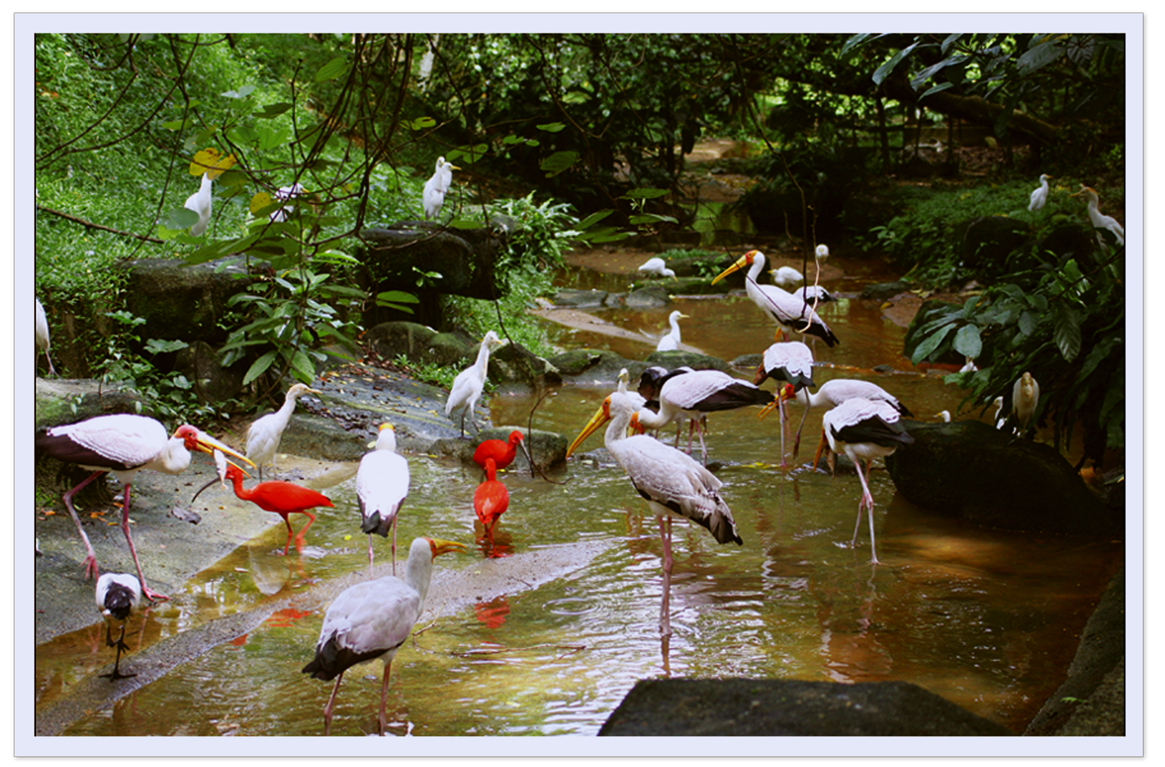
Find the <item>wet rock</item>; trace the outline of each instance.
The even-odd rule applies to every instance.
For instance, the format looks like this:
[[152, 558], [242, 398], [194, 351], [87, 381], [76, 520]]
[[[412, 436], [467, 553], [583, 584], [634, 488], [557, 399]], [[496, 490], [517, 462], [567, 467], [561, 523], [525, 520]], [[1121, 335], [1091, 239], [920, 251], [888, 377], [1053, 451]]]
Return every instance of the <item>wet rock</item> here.
[[990, 278], [1006, 272], [1012, 252], [1027, 245], [1031, 240], [1029, 224], [1004, 216], [986, 216], [971, 219], [956, 226], [955, 235], [959, 255], [965, 267], [980, 275]]
[[197, 340], [220, 342], [226, 339], [227, 331], [220, 327], [228, 310], [227, 301], [236, 294], [245, 290], [252, 281], [241, 257], [229, 257], [197, 265], [189, 265], [182, 260], [146, 259], [131, 261], [119, 267], [126, 272], [126, 309], [135, 316], [145, 319], [151, 338], [192, 341]]
[[247, 364], [237, 364], [231, 368], [224, 368], [217, 352], [212, 346], [204, 341], [195, 341], [177, 353], [174, 368], [193, 382], [195, 393], [200, 402], [218, 404], [238, 397], [243, 387], [243, 382], [247, 368]]
[[639, 680], [599, 730], [599, 736], [1006, 736], [1014, 734], [1000, 725], [976, 715], [920, 687], [904, 682], [884, 682], [849, 684], [761, 679], [698, 680], [694, 679]]
[[444, 293], [489, 300], [497, 297], [501, 291], [493, 278], [495, 261], [503, 240], [493, 228], [445, 230], [433, 222], [402, 222], [394, 227], [370, 229], [362, 232], [361, 239], [370, 245], [358, 253], [367, 271], [364, 289], [371, 293], [392, 290], [415, 291], [418, 270], [430, 276], [425, 288]]
[[[511, 433], [516, 430], [522, 432], [525, 444], [537, 469], [544, 472], [563, 464], [566, 460], [567, 438], [561, 434], [538, 430], [531, 431], [524, 427], [516, 426], [497, 426], [484, 429], [470, 440], [454, 439], [439, 439], [431, 445], [429, 451], [433, 455], [455, 459], [465, 464], [474, 465], [473, 455], [478, 446], [487, 439], [508, 440]], [[529, 472], [530, 464], [520, 447], [510, 469]]]
[[653, 352], [647, 356], [645, 361], [651, 365], [658, 365], [670, 369], [683, 366], [688, 366], [696, 370], [705, 370], [709, 369], [731, 372], [731, 365], [718, 358], [703, 354], [678, 350], [671, 351], [659, 351]]
[[140, 394], [121, 383], [108, 384], [94, 379], [44, 379], [38, 377], [35, 382], [35, 424], [38, 431], [48, 427], [72, 423], [100, 415], [119, 413], [138, 413], [152, 415], [147, 404]]
[[596, 290], [585, 290], [561, 289], [554, 295], [553, 302], [557, 306], [581, 309], [590, 308], [597, 308], [603, 306], [608, 295], [606, 291]]
[[1112, 535], [1122, 531], [1123, 521], [1096, 498], [1064, 458], [1053, 447], [1014, 437], [979, 421], [961, 421], [949, 423], [929, 424], [907, 421], [907, 429], [916, 441], [884, 459], [896, 487], [908, 501], [937, 514], [981, 525], [1027, 531], [1079, 535]]
[[893, 282], [873, 284], [865, 287], [860, 295], [860, 299], [880, 300], [878, 301], [887, 300], [901, 293], [908, 291], [913, 287], [911, 283], [903, 281], [897, 281]]
[[523, 384], [538, 389], [561, 385], [563, 381], [561, 373], [547, 360], [536, 355], [520, 344], [511, 342], [492, 353], [490, 360], [489, 380], [497, 384]]
[[650, 365], [644, 361], [628, 360], [613, 352], [593, 349], [572, 350], [553, 357], [548, 361], [566, 378], [567, 383], [582, 384], [615, 383], [621, 368], [627, 368], [634, 381]]
[[380, 357], [390, 360], [402, 354], [412, 359], [427, 359], [430, 340], [438, 333], [431, 328], [417, 323], [402, 321], [392, 321], [377, 324], [365, 332], [364, 339]]
[[379, 424], [347, 429], [333, 419], [305, 413], [294, 413], [280, 443], [279, 452], [315, 458], [330, 461], [359, 461], [369, 449], [368, 444], [375, 441]]
[[636, 290], [627, 295], [624, 302], [627, 308], [640, 310], [666, 307], [671, 303], [671, 299], [666, 288], [654, 285]]

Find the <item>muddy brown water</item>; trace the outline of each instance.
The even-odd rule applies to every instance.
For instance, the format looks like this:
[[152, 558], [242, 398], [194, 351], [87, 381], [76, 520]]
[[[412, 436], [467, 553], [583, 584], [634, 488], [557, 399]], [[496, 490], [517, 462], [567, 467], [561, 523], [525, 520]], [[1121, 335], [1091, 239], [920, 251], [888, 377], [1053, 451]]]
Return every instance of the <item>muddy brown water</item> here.
[[[757, 677], [846, 682], [908, 680], [1019, 732], [1063, 680], [1081, 629], [1123, 554], [1120, 542], [986, 530], [939, 519], [902, 501], [885, 471], [876, 465], [872, 480], [880, 567], [871, 565], [866, 522], [851, 548], [860, 487], [855, 474], [814, 472], [806, 466], [820, 432], [820, 413], [810, 412], [799, 456], [780, 470], [775, 417], [758, 420], [754, 410], [715, 414], [709, 420], [708, 447], [745, 545], [721, 547], [701, 528], [675, 523], [670, 640], [660, 638], [661, 547], [658, 524], [594, 435], [552, 482], [513, 471], [503, 473], [511, 503], [499, 526], [497, 559], [479, 538], [471, 501], [479, 471], [411, 453], [412, 490], [400, 518], [399, 548], [422, 533], [476, 543], [469, 553], [437, 559], [437, 581], [445, 584], [393, 664], [389, 703], [390, 733], [400, 735], [593, 735], [638, 679], [650, 677]], [[147, 612], [132, 623], [122, 671], [150, 662], [150, 648], [224, 617], [255, 615], [245, 633], [215, 642], [108, 704], [69, 718], [64, 735], [319, 735], [330, 684], [309, 679], [299, 670], [311, 659], [331, 584], [364, 577], [368, 544], [355, 522], [354, 478], [329, 489], [336, 508], [322, 510], [302, 553], [279, 557], [285, 535], [280, 524], [189, 581], [168, 608]], [[842, 345], [816, 347], [821, 381], [845, 375], [871, 379], [899, 396], [921, 419], [944, 408], [956, 413], [961, 394], [935, 375], [918, 374], [900, 356], [903, 329], [884, 319], [880, 305], [851, 297], [875, 273], [840, 286], [850, 297], [821, 311]], [[742, 295], [725, 298], [677, 298], [675, 306], [649, 312], [605, 311], [603, 318], [661, 334], [672, 307], [684, 311], [684, 342], [725, 359], [764, 350], [774, 329]], [[36, 648], [37, 715], [76, 698], [113, 659], [97, 622]], [[538, 406], [527, 396], [494, 397], [490, 404], [494, 424], [527, 424], [574, 436], [612, 386], [565, 386]], [[374, 731], [381, 670], [379, 662], [346, 673], [333, 721], [333, 734], [360, 735]], [[554, 327], [560, 346], [609, 348], [640, 359], [653, 348], [646, 344]], [[616, 289], [627, 276], [593, 275], [588, 278]], [[388, 561], [388, 544], [377, 539], [377, 562]], [[872, 373], [882, 363], [901, 372]]]

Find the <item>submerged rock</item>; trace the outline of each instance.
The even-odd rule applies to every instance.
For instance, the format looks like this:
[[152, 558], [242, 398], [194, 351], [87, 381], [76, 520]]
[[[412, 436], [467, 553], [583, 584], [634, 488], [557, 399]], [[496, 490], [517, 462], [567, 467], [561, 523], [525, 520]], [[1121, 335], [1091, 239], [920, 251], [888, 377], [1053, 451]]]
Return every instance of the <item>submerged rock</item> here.
[[916, 441], [884, 459], [891, 477], [900, 493], [917, 506], [947, 517], [998, 528], [1076, 535], [1103, 535], [1120, 533], [1123, 525], [1120, 516], [1107, 508], [1093, 495], [1065, 459], [1050, 446], [1018, 438], [976, 420], [934, 424], [907, 422], [907, 429]]

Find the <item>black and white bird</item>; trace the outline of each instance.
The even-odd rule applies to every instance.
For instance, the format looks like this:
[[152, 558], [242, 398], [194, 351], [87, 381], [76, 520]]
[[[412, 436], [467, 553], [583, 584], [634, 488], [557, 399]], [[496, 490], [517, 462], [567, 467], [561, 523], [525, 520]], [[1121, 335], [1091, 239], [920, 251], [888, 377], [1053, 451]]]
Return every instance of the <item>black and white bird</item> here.
[[746, 293], [754, 303], [782, 328], [794, 332], [820, 337], [831, 347], [839, 343], [838, 339], [812, 308], [803, 299], [772, 285], [760, 285], [757, 281], [763, 271], [765, 262], [764, 254], [755, 249], [744, 254], [731, 266], [712, 280], [713, 284], [736, 271], [749, 267], [745, 283]]
[[184, 204], [185, 208], [195, 212], [198, 216], [198, 221], [190, 229], [190, 234], [197, 237], [202, 235], [206, 231], [212, 211], [212, 179], [209, 171], [202, 174], [199, 190], [188, 197]]
[[794, 454], [798, 451], [801, 433], [808, 411], [811, 407], [821, 407], [832, 408], [850, 399], [859, 398], [888, 402], [901, 416], [914, 417], [909, 409], [895, 397], [877, 385], [860, 379], [833, 379], [822, 384], [814, 394], [803, 388], [799, 390], [789, 386], [783, 387], [779, 395], [782, 400], [795, 399], [805, 407], [805, 412], [795, 437]]
[[703, 466], [686, 454], [646, 435], [625, 436], [628, 428], [637, 414], [628, 396], [617, 391], [606, 397], [599, 409], [568, 448], [567, 457], [593, 432], [606, 422], [605, 443], [608, 451], [628, 476], [636, 490], [647, 502], [654, 514], [658, 516], [663, 550], [664, 592], [661, 610], [661, 634], [670, 635], [668, 599], [672, 563], [671, 538], [671, 519], [673, 515], [690, 520], [706, 528], [719, 543], [744, 544], [737, 532], [731, 511], [719, 493], [722, 482]]
[[1080, 191], [1071, 196], [1084, 196], [1087, 202], [1087, 209], [1090, 220], [1095, 229], [1106, 229], [1114, 235], [1119, 245], [1124, 245], [1124, 231], [1122, 226], [1112, 217], [1100, 213], [1098, 207], [1098, 193], [1090, 187], [1083, 186]]
[[[772, 343], [766, 350], [752, 382], [758, 386], [765, 380], [770, 378], [779, 382], [784, 382], [796, 391], [815, 386], [812, 376], [813, 353], [806, 344], [797, 341]], [[773, 402], [763, 408], [757, 417], [762, 417], [775, 406], [779, 412], [781, 439], [781, 468], [787, 468], [785, 453], [787, 418], [783, 405], [785, 397], [776, 396]]]
[[664, 278], [675, 278], [676, 275], [674, 271], [666, 266], [664, 259], [657, 257], [652, 257], [638, 267], [637, 271], [655, 275]]
[[792, 295], [800, 300], [813, 306], [815, 300], [818, 304], [837, 301], [837, 297], [826, 289], [818, 285], [808, 285], [793, 291]]
[[43, 351], [46, 357], [49, 367], [50, 374], [55, 376], [55, 370], [52, 363], [50, 353], [50, 340], [49, 329], [46, 312], [39, 299], [35, 299], [35, 338], [37, 347]]
[[190, 425], [182, 425], [170, 436], [163, 425], [153, 418], [129, 414], [114, 414], [94, 417], [74, 424], [52, 427], [35, 437], [36, 453], [48, 455], [60, 461], [78, 465], [94, 473], [64, 494], [64, 501], [88, 550], [84, 562], [85, 578], [98, 576], [97, 559], [72, 502], [74, 496], [94, 480], [108, 472], [113, 472], [123, 487], [121, 526], [136, 568], [143, 595], [149, 600], [165, 600], [167, 596], [149, 589], [143, 576], [129, 528], [132, 483], [139, 470], [147, 469], [178, 475], [187, 468], [191, 459], [190, 450], [196, 450], [211, 454], [217, 449], [251, 465], [251, 462], [228, 446]]
[[[96, 603], [103, 616], [107, 630], [106, 646], [118, 648], [113, 672], [99, 676], [108, 677], [112, 681], [136, 676], [136, 674], [123, 674], [119, 671], [120, 657], [123, 651], [128, 652], [129, 648], [124, 641], [127, 622], [139, 606], [142, 594], [141, 585], [136, 577], [131, 574], [121, 573], [107, 573], [99, 577], [96, 586]], [[114, 626], [120, 627], [120, 634], [116, 643], [112, 638], [112, 630]]]
[[464, 425], [466, 414], [468, 414], [475, 431], [479, 431], [474, 414], [475, 407], [484, 390], [490, 355], [493, 349], [503, 346], [505, 344], [494, 331], [489, 330], [483, 338], [475, 363], [457, 375], [455, 379], [446, 403], [445, 412], [450, 419], [455, 411], [460, 413], [461, 438], [465, 436]]
[[1031, 192], [1028, 212], [1038, 212], [1046, 203], [1048, 198], [1049, 190], [1048, 179], [1054, 178], [1046, 174], [1041, 174], [1039, 178], [1040, 186]]
[[287, 391], [283, 405], [276, 411], [254, 421], [248, 429], [246, 441], [246, 454], [258, 469], [260, 481], [263, 479], [262, 465], [271, 463], [272, 472], [276, 470], [277, 451], [283, 434], [286, 430], [299, 397], [309, 393], [319, 395], [320, 391], [313, 389], [302, 383], [297, 383]]
[[425, 184], [423, 190], [423, 205], [425, 219], [436, 219], [439, 215], [452, 181], [452, 170], [461, 170], [458, 166], [453, 165], [442, 156], [436, 161], [434, 173]]
[[[844, 401], [823, 415], [823, 438], [835, 454], [844, 453], [855, 465], [863, 490], [858, 509], [858, 514], [851, 546], [855, 546], [863, 508], [868, 509], [871, 540], [871, 562], [879, 563], [876, 554], [873, 510], [874, 504], [867, 480], [872, 459], [892, 454], [899, 446], [913, 444], [914, 440], [901, 423], [899, 413], [887, 402], [855, 398]], [[821, 451], [820, 445], [814, 461], [815, 467]], [[866, 473], [862, 472], [861, 463], [866, 461]]]
[[357, 473], [356, 486], [357, 497], [362, 517], [361, 531], [368, 534], [369, 545], [368, 552], [370, 569], [373, 563], [372, 534], [377, 534], [387, 538], [391, 527], [393, 573], [395, 573], [396, 525], [398, 513], [408, 495], [410, 482], [410, 472], [407, 460], [396, 452], [395, 430], [391, 423], [382, 423], [380, 427], [374, 450], [363, 456]]
[[379, 733], [383, 735], [387, 725], [387, 694], [392, 661], [398, 650], [408, 638], [414, 625], [421, 615], [431, 579], [434, 559], [439, 555], [467, 549], [463, 544], [425, 537], [415, 539], [411, 545], [403, 579], [390, 576], [357, 584], [343, 591], [327, 609], [315, 651], [315, 658], [301, 670], [314, 678], [328, 681], [334, 678], [336, 682], [324, 710], [325, 735], [329, 735], [336, 697], [345, 671], [352, 666], [379, 658], [385, 658], [378, 719]]

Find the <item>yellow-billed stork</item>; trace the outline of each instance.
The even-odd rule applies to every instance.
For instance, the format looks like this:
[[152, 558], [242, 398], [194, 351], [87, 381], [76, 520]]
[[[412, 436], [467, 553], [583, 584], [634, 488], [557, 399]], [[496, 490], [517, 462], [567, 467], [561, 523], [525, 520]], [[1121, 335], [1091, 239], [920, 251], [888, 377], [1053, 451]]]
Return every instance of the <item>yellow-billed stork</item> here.
[[[758, 385], [770, 378], [779, 382], [785, 382], [796, 390], [816, 386], [812, 378], [813, 354], [809, 347], [801, 341], [775, 343], [769, 346], [764, 353], [753, 380], [754, 384]], [[762, 417], [775, 406], [779, 411], [781, 441], [781, 451], [780, 468], [787, 468], [785, 453], [787, 418], [783, 406], [784, 397], [776, 396], [773, 402], [765, 406], [757, 416]]]
[[315, 658], [301, 670], [314, 678], [327, 681], [335, 678], [336, 682], [324, 710], [325, 735], [329, 735], [335, 701], [344, 672], [354, 665], [384, 657], [384, 668], [378, 720], [379, 732], [383, 736], [387, 724], [386, 703], [392, 660], [422, 613], [431, 578], [434, 558], [442, 554], [466, 550], [466, 545], [445, 540], [423, 537], [414, 539], [411, 545], [403, 579], [390, 576], [357, 584], [343, 591], [327, 609], [315, 650]]
[[815, 393], [810, 393], [804, 388], [797, 390], [790, 386], [783, 387], [779, 395], [784, 400], [795, 398], [806, 409], [795, 437], [794, 454], [798, 451], [801, 433], [808, 411], [811, 407], [834, 407], [849, 399], [860, 398], [888, 402], [901, 416], [914, 417], [909, 409], [895, 397], [877, 385], [860, 379], [833, 379], [822, 384]]
[[861, 470], [861, 461], [866, 460], [866, 475], [874, 458], [890, 455], [898, 446], [912, 444], [914, 440], [901, 423], [899, 412], [886, 401], [874, 401], [863, 398], [853, 398], [843, 402], [823, 415], [823, 438], [834, 453], [844, 453], [854, 464], [863, 488], [863, 493], [859, 503], [857, 520], [851, 546], [855, 546], [863, 508], [868, 509], [871, 538], [871, 562], [880, 563], [876, 556], [873, 510], [874, 505], [866, 477]]
[[804, 300], [789, 293], [776, 286], [759, 284], [757, 280], [764, 268], [765, 260], [764, 254], [755, 249], [744, 254], [731, 266], [712, 280], [713, 284], [739, 270], [749, 267], [745, 283], [746, 293], [754, 303], [781, 327], [798, 333], [811, 335], [821, 338], [831, 347], [839, 343], [838, 339], [810, 306]]
[[373, 563], [372, 534], [377, 534], [387, 538], [391, 527], [393, 573], [395, 573], [396, 525], [398, 513], [409, 492], [410, 472], [407, 460], [397, 453], [394, 427], [389, 423], [382, 423], [380, 427], [374, 450], [363, 456], [357, 474], [356, 489], [361, 515], [361, 532], [368, 534], [369, 568]]
[[35, 450], [64, 462], [76, 464], [94, 473], [64, 494], [64, 501], [86, 546], [87, 554], [84, 563], [86, 578], [99, 575], [96, 556], [72, 503], [73, 496], [95, 479], [111, 471], [123, 486], [121, 527], [133, 558], [144, 597], [153, 601], [168, 599], [166, 595], [149, 589], [143, 576], [129, 528], [132, 482], [138, 470], [149, 469], [170, 474], [181, 474], [191, 461], [190, 449], [212, 454], [216, 448], [253, 466], [252, 462], [229, 447], [191, 425], [180, 426], [171, 438], [161, 423], [152, 418], [130, 414], [115, 414], [95, 417], [74, 424], [52, 427], [36, 436]]
[[460, 412], [461, 437], [465, 436], [464, 427], [465, 415], [468, 414], [475, 431], [479, 431], [474, 415], [474, 409], [484, 389], [490, 355], [493, 349], [505, 345], [494, 331], [490, 330], [484, 335], [475, 363], [457, 375], [455, 379], [446, 403], [445, 412], [447, 417], [451, 418], [454, 412]]
[[[123, 651], [128, 652], [129, 648], [124, 642], [126, 624], [139, 605], [142, 594], [141, 584], [132, 574], [122, 573], [107, 573], [100, 576], [96, 585], [96, 603], [106, 623], [107, 633], [106, 646], [118, 648], [113, 672], [99, 676], [110, 678], [111, 682], [118, 679], [133, 677], [137, 674], [122, 674], [119, 670], [120, 656]], [[112, 638], [112, 628], [116, 625], [120, 627], [120, 635], [116, 643]]]
[[308, 393], [319, 395], [320, 391], [313, 389], [302, 383], [296, 383], [287, 391], [284, 402], [278, 411], [266, 415], [254, 421], [248, 429], [246, 440], [246, 454], [258, 469], [259, 479], [263, 479], [262, 466], [269, 462], [274, 473], [276, 469], [277, 452], [283, 434], [288, 427], [290, 418], [295, 408], [298, 397]]

